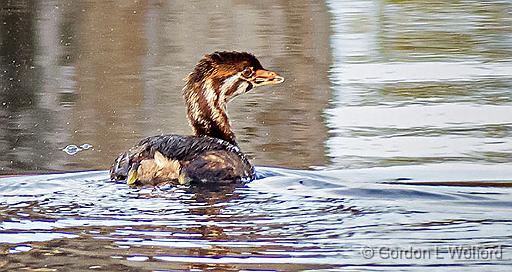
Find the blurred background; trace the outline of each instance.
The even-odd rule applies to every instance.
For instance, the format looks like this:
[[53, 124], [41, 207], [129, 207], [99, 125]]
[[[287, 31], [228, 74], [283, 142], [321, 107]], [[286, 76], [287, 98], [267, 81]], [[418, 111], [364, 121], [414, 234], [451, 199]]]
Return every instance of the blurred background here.
[[[235, 50], [253, 52], [266, 68], [275, 70], [287, 79], [282, 85], [258, 89], [233, 101], [228, 107], [230, 117], [241, 146], [255, 164], [297, 168], [350, 168], [457, 161], [472, 163], [510, 163], [512, 159], [512, 1], [241, 1], [106, 1], [102, 0], [70, 1], [5, 0], [0, 3], [0, 174], [107, 169], [116, 155], [134, 144], [142, 137], [164, 133], [190, 134], [181, 93], [184, 78], [203, 55], [216, 50]], [[61, 150], [69, 144], [90, 144], [93, 148], [69, 155]]]
[[[259, 89], [231, 103], [228, 108], [235, 130], [243, 150], [249, 154], [255, 163], [299, 167], [327, 164], [324, 144], [327, 132], [322, 114], [331, 96], [328, 74], [332, 56], [329, 45], [330, 19], [325, 3], [308, 2], [240, 1], [2, 1], [1, 19], [0, 158], [0, 173], [15, 173], [27, 171], [62, 171], [86, 169], [107, 169], [117, 154], [137, 143], [141, 137], [164, 133], [190, 134], [181, 92], [185, 77], [204, 54], [218, 50], [235, 50], [253, 52], [266, 68], [275, 70], [287, 77], [287, 83], [273, 88]], [[70, 156], [61, 150], [69, 144], [79, 145], [88, 143], [94, 148]]]

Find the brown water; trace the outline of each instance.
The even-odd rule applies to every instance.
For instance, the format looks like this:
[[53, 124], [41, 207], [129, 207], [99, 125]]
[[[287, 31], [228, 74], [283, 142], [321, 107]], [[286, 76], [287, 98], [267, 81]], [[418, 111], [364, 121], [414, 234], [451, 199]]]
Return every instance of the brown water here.
[[[28, 1], [17, 4], [6, 4], [2, 11], [2, 88], [0, 137], [1, 151], [0, 173], [17, 173], [27, 171], [71, 171], [79, 169], [106, 169], [116, 155], [145, 136], [163, 133], [190, 134], [181, 93], [184, 78], [203, 55], [216, 50], [243, 50], [253, 52], [266, 68], [276, 70], [288, 79], [286, 85], [258, 90], [231, 103], [229, 107], [230, 116], [243, 149], [258, 164], [305, 168], [311, 165], [326, 165], [328, 161], [323, 146], [328, 134], [322, 115], [331, 95], [328, 72], [332, 60], [329, 46], [330, 18], [325, 4], [268, 2], [259, 4], [219, 2], [180, 3], [161, 1], [133, 1], [129, 3], [114, 1], [86, 1], [66, 2]], [[95, 148], [71, 157], [60, 150], [69, 144], [80, 145], [84, 143], [91, 144]]]
[[[182, 1], [96, 1], [3, 1], [0, 5], [0, 175], [65, 172], [51, 175], [8, 176], [0, 179], [0, 269], [47, 271], [122, 271], [223, 270], [421, 270], [432, 267], [438, 270], [507, 270], [512, 264], [512, 201], [512, 1], [292, 1]], [[256, 165], [259, 179], [246, 186], [199, 192], [190, 188], [132, 189], [123, 184], [109, 182], [106, 170], [116, 155], [143, 137], [163, 133], [190, 134], [181, 95], [182, 80], [203, 54], [217, 50], [244, 50], [254, 53], [264, 66], [285, 76], [285, 84], [256, 90], [230, 103], [228, 110], [240, 144]], [[457, 248], [473, 254], [457, 256]], [[424, 254], [408, 258], [412, 251]]]

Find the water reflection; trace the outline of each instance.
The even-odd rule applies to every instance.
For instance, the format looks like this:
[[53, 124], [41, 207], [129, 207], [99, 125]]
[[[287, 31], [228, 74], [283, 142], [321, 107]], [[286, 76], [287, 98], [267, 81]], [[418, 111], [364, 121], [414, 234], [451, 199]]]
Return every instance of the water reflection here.
[[458, 3], [439, 1], [385, 1], [386, 4], [381, 6], [378, 13], [379, 23], [378, 33], [380, 42], [379, 51], [384, 59], [388, 61], [401, 61], [413, 58], [444, 59], [449, 58], [480, 59], [491, 61], [511, 60], [512, 53], [510, 33], [512, 29], [511, 3], [507, 1], [466, 1]]
[[[112, 1], [81, 1], [73, 4], [63, 1], [46, 2], [36, 1], [7, 1], [2, 4], [2, 36], [7, 38], [2, 45], [3, 91], [0, 101], [3, 105], [1, 115], [2, 147], [1, 173], [107, 168], [114, 156], [144, 136], [165, 133], [190, 134], [181, 97], [182, 80], [202, 55], [215, 50], [245, 50], [255, 53], [265, 66], [278, 71], [290, 79], [286, 86], [256, 91], [232, 103], [229, 108], [238, 137], [244, 150], [252, 156], [255, 163], [299, 167], [326, 164], [326, 158], [322, 147], [327, 135], [321, 114], [329, 98], [328, 68], [330, 63], [329, 42], [329, 16], [324, 4], [305, 1], [293, 3], [271, 1], [263, 3], [218, 1], [214, 3], [198, 2], [138, 1], [127, 3]], [[92, 144], [95, 152], [80, 153], [71, 158], [61, 151], [65, 146], [84, 142]]]
[[194, 191], [163, 187], [158, 190], [148, 189], [135, 190], [124, 185], [106, 181], [107, 171], [18, 177], [5, 179], [0, 184], [0, 194], [4, 200], [0, 205], [0, 251], [2, 268], [9, 269], [67, 268], [77, 270], [96, 268], [111, 271], [141, 270], [202, 269], [237, 270], [243, 269], [288, 270], [341, 268], [347, 265], [360, 269], [371, 269], [381, 265], [406, 266], [413, 264], [420, 270], [433, 264], [451, 266], [456, 264], [465, 268], [474, 268], [480, 265], [510, 265], [510, 260], [493, 261], [440, 259], [396, 260], [375, 259], [372, 263], [360, 255], [360, 249], [365, 246], [420, 247], [427, 249], [471, 244], [504, 246], [504, 255], [509, 253], [510, 243], [507, 235], [510, 231], [510, 181], [499, 181], [510, 177], [511, 171], [498, 171], [499, 166], [491, 165], [477, 169], [463, 164], [446, 164], [421, 167], [391, 167], [367, 169], [326, 171], [301, 171], [259, 167], [258, 171], [270, 175], [244, 187], [224, 188], [214, 192]]
[[[0, 268], [5, 269], [49, 269], [126, 271], [211, 269], [216, 270], [393, 269], [457, 268], [478, 270], [510, 267], [511, 260], [455, 260], [444, 254], [442, 259], [367, 259], [359, 253], [365, 246], [431, 249], [462, 245], [504, 246], [504, 256], [510, 256], [512, 151], [511, 96], [512, 74], [510, 34], [512, 3], [505, 1], [360, 1], [229, 2], [111, 1], [50, 2], [38, 1], [3, 1], [1, 17], [12, 25], [0, 24], [1, 34], [24, 43], [1, 42], [2, 70], [19, 80], [12, 83], [2, 74], [0, 122], [0, 173], [40, 170], [70, 170], [107, 167], [113, 156], [143, 136], [163, 132], [188, 133], [180, 92], [183, 78], [203, 53], [219, 48], [252, 50], [266, 66], [283, 74], [289, 80], [272, 90], [260, 90], [239, 99], [229, 106], [241, 145], [260, 164], [295, 167], [329, 165], [331, 170], [306, 171], [257, 167], [259, 178], [246, 186], [212, 191], [188, 191], [181, 188], [133, 189], [122, 183], [108, 182], [106, 171], [0, 178]], [[86, 143], [94, 147], [71, 157], [61, 149]]]
[[[0, 127], [0, 151], [3, 155], [0, 164], [0, 168], [8, 164], [18, 168], [24, 168], [41, 161], [38, 156], [23, 159], [22, 153], [30, 153], [24, 147], [40, 140], [37, 136], [26, 130], [42, 130], [35, 125], [44, 119], [45, 112], [37, 107], [37, 96], [38, 82], [41, 77], [41, 73], [36, 67], [36, 24], [35, 20], [36, 8], [33, 2], [23, 2], [19, 3], [9, 1], [0, 8], [0, 16], [1, 20], [0, 33], [2, 40], [0, 44], [0, 117], [2, 121]], [[35, 113], [32, 109], [36, 109], [40, 114]]]
[[[332, 136], [326, 141], [333, 168], [403, 165], [420, 165], [430, 163], [442, 163], [455, 161], [473, 163], [510, 163], [512, 159], [510, 136], [512, 129], [510, 121], [506, 117], [512, 109], [510, 101], [512, 81], [512, 43], [504, 42], [509, 40], [512, 3], [498, 1], [485, 2], [467, 1], [463, 3], [403, 1], [376, 2], [372, 1], [342, 2], [329, 2], [336, 22], [332, 41], [335, 54], [335, 62], [331, 70], [331, 78], [335, 90], [333, 107], [327, 110], [327, 123]], [[364, 25], [355, 23], [365, 21]]]
[[[337, 251], [335, 245], [324, 245], [322, 237], [331, 235], [335, 240], [339, 230], [332, 226], [342, 218], [351, 217], [353, 207], [346, 207], [342, 199], [329, 199], [327, 204], [319, 198], [303, 198], [304, 203], [309, 203], [305, 209], [297, 202], [293, 201], [294, 195], [284, 196], [247, 187], [227, 187], [214, 191], [184, 191], [176, 188], [144, 189], [135, 191], [121, 184], [105, 182], [105, 172], [81, 174], [86, 182], [77, 182], [75, 174], [70, 174], [69, 179], [59, 174], [47, 176], [38, 182], [37, 190], [31, 190], [24, 195], [19, 194], [25, 186], [32, 187], [34, 182], [23, 182], [34, 179], [26, 177], [5, 180], [1, 184], [0, 192], [10, 205], [0, 205], [0, 213], [2, 217], [0, 241], [8, 249], [13, 242], [20, 246], [24, 243], [31, 246], [28, 254], [9, 255], [6, 268], [37, 267], [42, 262], [50, 262], [53, 269], [63, 263], [75, 269], [83, 269], [85, 265], [96, 265], [118, 271], [125, 267], [138, 267], [133, 262], [143, 261], [154, 269], [189, 268], [246, 269], [264, 266], [268, 269], [331, 268], [330, 260], [321, 260], [316, 257]], [[318, 216], [323, 217], [329, 226], [309, 222]], [[69, 263], [73, 259], [80, 258], [83, 262]], [[306, 241], [311, 236], [319, 240]], [[325, 229], [322, 235], [316, 229]], [[328, 216], [331, 211], [339, 213]]]

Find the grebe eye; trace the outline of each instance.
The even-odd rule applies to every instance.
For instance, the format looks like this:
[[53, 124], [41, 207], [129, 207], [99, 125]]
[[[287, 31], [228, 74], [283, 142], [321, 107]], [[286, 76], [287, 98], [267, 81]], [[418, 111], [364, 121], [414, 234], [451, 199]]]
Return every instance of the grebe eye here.
[[242, 76], [246, 78], [250, 78], [253, 74], [253, 70], [249, 67], [247, 68], [245, 68], [242, 72]]

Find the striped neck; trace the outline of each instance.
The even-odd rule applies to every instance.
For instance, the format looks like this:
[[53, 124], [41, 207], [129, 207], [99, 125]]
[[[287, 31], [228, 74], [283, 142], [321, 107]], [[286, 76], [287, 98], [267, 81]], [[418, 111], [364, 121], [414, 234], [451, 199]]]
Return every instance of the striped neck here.
[[226, 103], [236, 96], [251, 89], [252, 85], [245, 80], [241, 80], [238, 73], [233, 75], [217, 78], [208, 78], [197, 81], [197, 77], [190, 75], [184, 88], [184, 98], [186, 102], [189, 122], [196, 136], [208, 136], [224, 140], [232, 144], [237, 146], [236, 137], [231, 127], [226, 110]]

